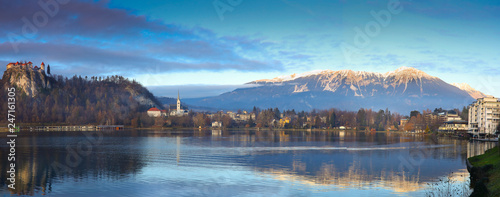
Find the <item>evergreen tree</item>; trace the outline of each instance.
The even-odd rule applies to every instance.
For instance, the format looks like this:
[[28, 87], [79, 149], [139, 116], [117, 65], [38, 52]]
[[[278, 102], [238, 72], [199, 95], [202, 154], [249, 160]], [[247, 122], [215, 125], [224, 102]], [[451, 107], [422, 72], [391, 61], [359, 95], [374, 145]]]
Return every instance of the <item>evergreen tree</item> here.
[[330, 116], [330, 119], [329, 119], [331, 127], [336, 127], [336, 115], [334, 111], [333, 110]]
[[360, 109], [357, 114], [357, 115], [356, 119], [359, 126], [367, 126], [366, 123], [366, 113], [364, 109]]
[[467, 107], [463, 107], [461, 114], [461, 116], [460, 116], [462, 119], [463, 120], [469, 121], [468, 120], [469, 111]]
[[51, 75], [49, 74], [51, 74], [50, 71], [50, 65], [48, 65], [47, 68], [47, 74]]

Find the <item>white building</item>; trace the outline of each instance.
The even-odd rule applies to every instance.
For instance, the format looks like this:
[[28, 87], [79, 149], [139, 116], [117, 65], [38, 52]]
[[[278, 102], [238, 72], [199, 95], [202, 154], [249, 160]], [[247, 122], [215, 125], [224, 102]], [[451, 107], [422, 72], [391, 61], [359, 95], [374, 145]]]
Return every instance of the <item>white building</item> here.
[[161, 110], [157, 109], [159, 108], [154, 107], [152, 108], [151, 108], [147, 111], [147, 115], [150, 117], [160, 117], [161, 115]]
[[212, 123], [212, 127], [217, 128], [215, 127], [220, 128], [222, 127], [222, 122], [215, 121], [213, 122]]
[[448, 121], [445, 121], [443, 125], [439, 127], [439, 131], [441, 132], [445, 132], [462, 133], [467, 133], [468, 129], [468, 122], [464, 120], [452, 120]]
[[487, 134], [491, 134], [495, 133], [497, 125], [500, 123], [500, 102], [498, 98], [492, 97], [487, 97], [485, 98], [480, 98], [475, 101], [468, 107], [469, 111], [469, 117], [468, 128], [470, 132], [476, 135], [480, 134], [482, 135]]
[[170, 116], [183, 116], [188, 114], [188, 111], [184, 109], [181, 108], [181, 106], [180, 95], [178, 91], [178, 95], [176, 109], [171, 109], [170, 114]]

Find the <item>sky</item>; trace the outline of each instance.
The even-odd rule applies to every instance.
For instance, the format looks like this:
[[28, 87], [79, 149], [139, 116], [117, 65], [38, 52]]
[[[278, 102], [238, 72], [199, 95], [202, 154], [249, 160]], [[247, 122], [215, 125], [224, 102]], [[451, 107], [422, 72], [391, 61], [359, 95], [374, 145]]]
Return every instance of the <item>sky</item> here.
[[[130, 79], [134, 79], [150, 89], [157, 96], [176, 97], [179, 89], [183, 98], [213, 96], [238, 88], [251, 81], [317, 70], [341, 70], [345, 69], [385, 73], [403, 66], [413, 67], [440, 78], [449, 83], [469, 83], [473, 88], [500, 98], [500, 1], [476, 0], [472, 1], [446, 0], [437, 1], [417, 0], [354, 1], [340, 0], [182, 0], [157, 0], [141, 1], [125, 0], [93, 1], [71, 0], [28, 0], [18, 1], [0, 0], [0, 65], [22, 60], [49, 64], [53, 74], [91, 76], [121, 75]], [[0, 72], [6, 70], [5, 66], [0, 66]]]

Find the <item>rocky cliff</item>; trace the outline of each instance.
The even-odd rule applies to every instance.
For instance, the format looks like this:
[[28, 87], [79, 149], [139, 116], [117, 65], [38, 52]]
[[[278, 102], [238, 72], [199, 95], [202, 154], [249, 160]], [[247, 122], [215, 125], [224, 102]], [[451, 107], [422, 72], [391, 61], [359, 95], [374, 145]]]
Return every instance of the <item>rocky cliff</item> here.
[[[48, 123], [87, 124], [91, 123], [106, 124], [131, 124], [131, 120], [138, 119], [145, 114], [145, 111], [154, 106], [161, 109], [163, 106], [149, 91], [140, 84], [120, 76], [82, 78], [76, 75], [70, 78], [64, 77], [60, 75], [47, 75], [43, 70], [17, 67], [6, 69], [0, 82], [1, 87], [0, 96], [0, 103], [5, 103], [7, 98], [7, 89], [11, 87], [16, 87], [16, 120], [19, 123]], [[0, 116], [6, 117], [6, 104], [0, 107]]]
[[[2, 84], [7, 84], [12, 85], [18, 87], [18, 91], [24, 92], [27, 96], [34, 97], [41, 91], [51, 89], [55, 81], [51, 77], [47, 76], [43, 70], [24, 69], [18, 68], [8, 68], [4, 73], [2, 79]], [[7, 88], [7, 85], [2, 87]]]

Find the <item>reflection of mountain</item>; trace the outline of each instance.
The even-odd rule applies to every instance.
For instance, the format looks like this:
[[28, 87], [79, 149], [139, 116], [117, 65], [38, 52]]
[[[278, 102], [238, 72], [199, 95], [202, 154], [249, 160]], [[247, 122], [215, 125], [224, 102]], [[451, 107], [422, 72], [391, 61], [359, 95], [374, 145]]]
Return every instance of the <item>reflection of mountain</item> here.
[[354, 163], [350, 166], [348, 171], [338, 171], [333, 164], [323, 164], [319, 171], [314, 174], [314, 176], [300, 175], [292, 171], [268, 169], [256, 169], [265, 176], [270, 176], [275, 179], [280, 180], [284, 180], [298, 182], [302, 184], [313, 185], [334, 186], [341, 189], [374, 187], [383, 188], [397, 192], [408, 192], [417, 191], [425, 187], [423, 183], [419, 182], [418, 175], [408, 176], [403, 173], [381, 171], [379, 175], [369, 174], [364, 170], [360, 170], [358, 165]]
[[426, 186], [422, 183], [436, 180], [436, 178], [446, 176], [450, 173], [464, 168], [466, 155], [466, 141], [447, 138], [434, 138], [422, 135], [408, 135], [402, 134], [342, 131], [338, 132], [262, 131], [235, 133], [225, 131], [220, 135], [213, 136], [208, 144], [198, 143], [201, 149], [215, 145], [223, 147], [222, 151], [230, 153], [236, 151], [239, 156], [225, 157], [219, 157], [218, 161], [230, 166], [235, 165], [241, 165], [250, 167], [259, 174], [281, 180], [294, 181], [307, 184], [331, 186], [337, 188], [359, 188], [376, 187], [383, 188], [397, 192], [408, 192], [420, 190]]
[[[68, 179], [72, 180], [91, 179], [98, 180], [96, 179], [114, 180], [123, 178], [131, 174], [136, 173], [145, 165], [138, 154], [131, 154], [122, 150], [113, 150], [113, 146], [108, 144], [103, 140], [99, 145], [94, 145], [89, 149], [84, 145], [82, 150], [91, 152], [88, 156], [83, 156], [79, 153], [80, 163], [73, 155], [69, 149], [76, 151], [79, 143], [84, 144], [88, 142], [86, 137], [80, 132], [65, 132], [55, 133], [49, 135], [38, 133], [38, 136], [20, 137], [24, 135], [19, 135], [16, 144], [16, 190], [10, 190], [11, 194], [26, 195], [43, 195], [58, 187], [57, 182], [64, 181]], [[0, 156], [3, 158], [8, 154], [8, 150], [5, 145], [5, 138], [1, 142]], [[7, 172], [9, 163], [6, 159], [2, 159], [0, 163], [0, 171]], [[0, 192], [7, 189], [5, 178], [1, 178], [0, 183], [1, 187]], [[121, 143], [131, 143], [134, 138], [121, 138]], [[63, 168], [55, 168], [56, 162], [69, 168]], [[69, 156], [71, 158], [70, 162], [65, 161]], [[77, 167], [71, 167], [73, 163]]]
[[[82, 161], [70, 171], [61, 171], [58, 175], [51, 167], [54, 161], [69, 165], [65, 160], [68, 155], [67, 144], [75, 150], [78, 144], [87, 138], [80, 132], [42, 133], [18, 138], [17, 189], [13, 193], [30, 195], [72, 193], [67, 189], [78, 189], [99, 185], [95, 190], [126, 194], [131, 191], [158, 191], [159, 187], [182, 191], [196, 189], [207, 181], [209, 185], [226, 185], [231, 188], [247, 189], [248, 181], [277, 182], [271, 179], [261, 179], [258, 175], [284, 180], [278, 184], [294, 181], [314, 185], [313, 189], [331, 188], [336, 190], [341, 188], [376, 190], [381, 189], [397, 192], [421, 190], [421, 183], [427, 182], [464, 168], [467, 148], [467, 142], [448, 138], [430, 138], [429, 136], [388, 133], [343, 131], [338, 132], [268, 131], [216, 131], [196, 130], [194, 131], [123, 131], [104, 134], [102, 142], [92, 147], [89, 156], [82, 156]], [[404, 173], [400, 168], [401, 158], [412, 159], [420, 163], [412, 169], [405, 168]], [[0, 156], [5, 156], [7, 150], [4, 138], [0, 143]], [[5, 179], [2, 177], [0, 193], [7, 193]], [[7, 162], [3, 159], [0, 163], [0, 170], [7, 171]], [[220, 182], [221, 175], [229, 180]], [[481, 150], [480, 146], [473, 150]], [[347, 147], [341, 149], [334, 147]]]

